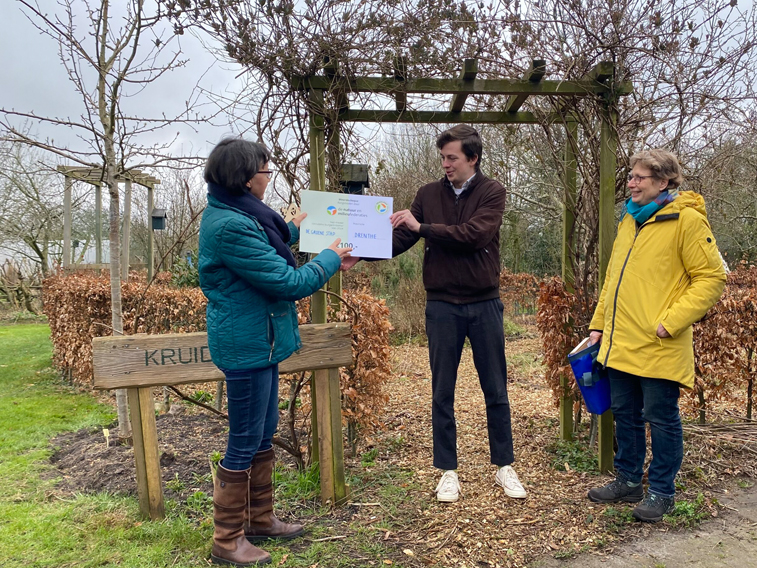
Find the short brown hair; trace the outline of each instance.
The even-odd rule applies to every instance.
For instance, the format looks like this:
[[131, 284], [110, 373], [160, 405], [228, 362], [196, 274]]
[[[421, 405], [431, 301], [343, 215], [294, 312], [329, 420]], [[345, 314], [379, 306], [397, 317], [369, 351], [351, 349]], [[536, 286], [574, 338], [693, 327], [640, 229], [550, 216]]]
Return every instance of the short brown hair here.
[[482, 149], [482, 142], [478, 131], [467, 125], [460, 124], [453, 127], [441, 133], [438, 137], [436, 142], [437, 148], [441, 150], [446, 144], [455, 141], [460, 141], [462, 150], [468, 160], [472, 160], [476, 156], [478, 159], [475, 165], [476, 172], [480, 168]]
[[668, 188], [673, 189], [677, 188], [682, 184], [684, 180], [678, 160], [675, 154], [662, 149], [653, 149], [639, 152], [633, 155], [630, 159], [630, 167], [632, 168], [637, 164], [650, 170], [657, 179], [668, 181]]

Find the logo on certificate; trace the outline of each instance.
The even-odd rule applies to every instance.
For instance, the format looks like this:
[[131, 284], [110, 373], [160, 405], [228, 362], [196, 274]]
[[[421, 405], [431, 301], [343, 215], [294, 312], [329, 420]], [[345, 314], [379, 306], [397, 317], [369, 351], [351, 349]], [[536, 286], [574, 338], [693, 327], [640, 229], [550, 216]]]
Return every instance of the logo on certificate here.
[[376, 205], [376, 211], [381, 214], [383, 214], [387, 213], [388, 209], [388, 205], [384, 202], [378, 202]]
[[327, 209], [328, 214], [332, 216], [335, 216], [337, 213], [337, 209], [333, 206], [329, 206]]

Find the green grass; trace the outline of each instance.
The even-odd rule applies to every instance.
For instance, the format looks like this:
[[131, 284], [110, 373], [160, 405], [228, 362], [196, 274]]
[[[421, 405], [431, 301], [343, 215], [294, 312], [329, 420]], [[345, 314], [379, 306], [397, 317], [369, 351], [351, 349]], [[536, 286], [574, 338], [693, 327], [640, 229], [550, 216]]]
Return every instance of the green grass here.
[[552, 467], [560, 471], [566, 471], [566, 462], [572, 471], [598, 473], [598, 466], [597, 457], [592, 450], [580, 442], [576, 441], [567, 441], [557, 439], [545, 449], [554, 456], [551, 462]]
[[4, 489], [0, 494], [0, 564], [3, 568], [120, 566], [124, 567], [173, 566], [180, 567], [205, 566], [212, 529], [208, 520], [191, 520], [172, 502], [167, 503], [168, 515], [164, 521], [153, 523], [140, 521], [136, 498], [107, 495], [65, 495], [55, 492], [55, 480], [43, 475], [54, 468], [48, 463], [52, 450], [49, 439], [62, 432], [108, 425], [115, 419], [112, 409], [62, 383], [51, 366], [51, 348], [47, 325], [0, 326], [0, 426], [0, 475]]
[[[73, 495], [56, 490], [55, 468], [48, 462], [53, 450], [49, 440], [59, 433], [111, 425], [115, 417], [112, 408], [98, 403], [93, 397], [63, 383], [51, 366], [51, 348], [47, 325], [0, 326], [0, 478], [4, 482], [0, 497], [0, 565], [4, 568], [79, 568], [112, 567], [139, 568], [170, 567], [185, 568], [207, 566], [212, 538], [212, 496], [198, 490], [184, 502], [167, 499], [165, 520], [154, 522], [141, 520], [136, 498], [104, 493]], [[347, 473], [354, 493], [379, 500], [388, 518], [368, 528], [320, 505], [318, 467], [303, 472], [278, 466], [275, 471], [277, 511], [307, 518], [307, 537], [287, 543], [272, 541], [263, 546], [273, 556], [273, 565], [288, 568], [382, 566], [390, 558], [394, 568], [405, 566], [401, 552], [393, 544], [384, 542], [382, 529], [393, 530], [411, 503], [416, 505], [418, 488], [413, 485], [411, 473], [389, 467]], [[347, 538], [316, 543], [316, 539], [343, 535]], [[405, 441], [399, 436], [388, 444], [399, 448]], [[166, 484], [178, 488], [186, 483], [176, 478]], [[380, 455], [377, 449], [366, 456], [371, 462]]]
[[690, 528], [696, 526], [711, 515], [707, 509], [704, 495], [700, 492], [693, 501], [681, 500], [676, 501], [672, 512], [664, 517], [665, 521], [677, 527], [683, 527]]

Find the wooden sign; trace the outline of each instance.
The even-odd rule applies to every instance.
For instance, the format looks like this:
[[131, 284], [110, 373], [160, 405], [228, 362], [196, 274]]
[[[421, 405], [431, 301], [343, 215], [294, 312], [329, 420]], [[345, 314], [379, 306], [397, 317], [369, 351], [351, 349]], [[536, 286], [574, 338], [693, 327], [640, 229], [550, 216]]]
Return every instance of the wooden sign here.
[[[224, 375], [212, 362], [207, 344], [207, 333], [195, 333], [149, 335], [145, 334], [117, 337], [99, 337], [93, 339], [94, 388], [109, 389], [145, 387], [215, 381], [224, 379]], [[283, 373], [350, 366], [352, 362], [351, 331], [349, 323], [305, 324], [299, 327], [303, 348], [279, 364], [279, 372]]]

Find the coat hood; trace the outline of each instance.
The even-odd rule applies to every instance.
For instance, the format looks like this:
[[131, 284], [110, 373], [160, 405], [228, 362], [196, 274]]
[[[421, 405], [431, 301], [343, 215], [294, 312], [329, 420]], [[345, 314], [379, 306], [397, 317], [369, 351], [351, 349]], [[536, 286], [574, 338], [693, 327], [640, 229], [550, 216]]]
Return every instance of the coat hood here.
[[693, 191], [679, 191], [675, 200], [658, 213], [680, 212], [686, 208], [693, 208], [703, 216], [707, 218], [705, 203], [704, 198], [699, 194]]

